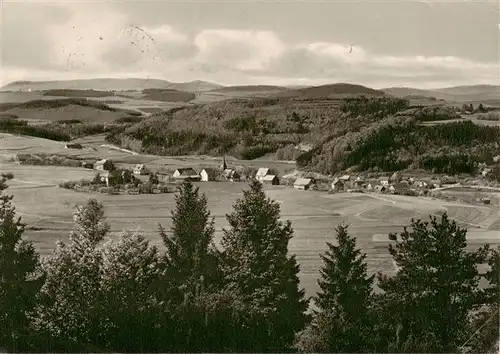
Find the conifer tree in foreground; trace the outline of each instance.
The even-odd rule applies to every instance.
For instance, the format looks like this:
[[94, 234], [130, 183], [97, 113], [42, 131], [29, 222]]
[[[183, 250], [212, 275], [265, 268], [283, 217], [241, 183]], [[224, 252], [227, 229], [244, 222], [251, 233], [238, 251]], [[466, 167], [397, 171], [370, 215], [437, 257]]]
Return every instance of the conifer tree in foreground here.
[[303, 328], [306, 319], [304, 314], [308, 304], [304, 299], [304, 291], [299, 288], [299, 267], [295, 257], [288, 255], [288, 244], [293, 235], [293, 230], [289, 221], [283, 223], [279, 220], [280, 216], [279, 204], [266, 197], [261, 184], [253, 180], [249, 190], [243, 191], [243, 197], [237, 200], [232, 213], [226, 215], [230, 228], [224, 231], [222, 241], [223, 249], [223, 271], [226, 283], [225, 289], [232, 293], [245, 308], [245, 318], [241, 320], [245, 323], [235, 335], [237, 350], [246, 351], [282, 351], [290, 348], [296, 332]]
[[213, 220], [208, 209], [206, 196], [199, 193], [199, 188], [195, 188], [191, 182], [186, 182], [181, 185], [175, 198], [176, 204], [175, 208], [172, 212], [172, 219], [171, 234], [167, 234], [160, 224], [160, 235], [166, 248], [165, 254], [163, 258], [164, 268], [163, 280], [160, 286], [160, 297], [168, 304], [167, 313], [173, 322], [165, 322], [164, 336], [168, 343], [164, 344], [172, 351], [210, 351], [217, 350], [217, 346], [213, 347], [214, 343], [221, 345], [217, 340], [218, 336], [214, 327], [208, 325], [213, 315], [209, 315], [211, 305], [215, 291], [220, 291], [220, 273], [218, 265], [218, 253], [213, 243], [215, 229]]
[[104, 346], [121, 352], [156, 352], [166, 350], [160, 347], [158, 325], [161, 319], [162, 307], [150, 287], [157, 279], [160, 272], [158, 251], [155, 246], [151, 246], [144, 236], [136, 232], [124, 231], [116, 241], [109, 240], [102, 245], [102, 272], [100, 292], [102, 301], [100, 307], [105, 321], [100, 322], [107, 324], [101, 328], [105, 339]]
[[466, 230], [458, 226], [445, 214], [439, 219], [432, 215], [430, 223], [412, 219], [411, 231], [407, 228], [400, 234], [390, 234], [388, 238], [396, 244], [389, 246], [389, 251], [399, 268], [395, 276], [379, 275], [379, 286], [384, 291], [385, 315], [380, 321], [390, 326], [394, 324], [393, 333], [396, 339], [395, 343], [388, 343], [390, 351], [401, 352], [455, 352], [467, 338], [469, 315], [480, 304], [483, 293], [478, 286], [480, 275], [476, 266], [485, 262], [488, 246], [483, 247], [474, 252], [467, 252]]
[[78, 207], [74, 215], [74, 227], [70, 234], [70, 241], [68, 245], [58, 240], [56, 248], [44, 264], [44, 268], [47, 274], [47, 279], [42, 290], [42, 295], [37, 314], [37, 321], [40, 329], [46, 331], [56, 343], [65, 343], [63, 348], [53, 348], [60, 350], [86, 350], [85, 345], [100, 343], [104, 325], [101, 321], [100, 295], [102, 253], [98, 246], [109, 230], [109, 224], [105, 221], [103, 204], [94, 199], [89, 199], [84, 206]]
[[369, 332], [370, 324], [369, 320], [370, 314], [369, 308], [374, 276], [367, 276], [366, 254], [362, 254], [356, 246], [356, 239], [348, 234], [347, 226], [339, 225], [336, 229], [337, 246], [327, 242], [328, 250], [321, 258], [324, 262], [320, 271], [321, 277], [318, 281], [321, 290], [315, 299], [318, 309], [311, 324], [302, 334], [298, 344], [299, 348], [302, 352], [367, 352], [371, 350], [369, 346], [370, 336]]
[[471, 330], [472, 333], [467, 342], [463, 344], [464, 349], [467, 348], [470, 353], [497, 353], [500, 339], [500, 304], [500, 246], [495, 249], [491, 249], [488, 260], [489, 271], [486, 274], [486, 278], [489, 282], [490, 287], [486, 291], [485, 302], [482, 310], [473, 319]]
[[186, 286], [198, 284], [202, 286], [209, 286], [217, 274], [216, 250], [213, 243], [215, 229], [213, 220], [208, 209], [206, 196], [199, 193], [199, 187], [195, 188], [191, 182], [186, 182], [181, 185], [175, 198], [176, 204], [175, 208], [172, 212], [172, 223], [171, 232], [169, 236], [160, 224], [160, 235], [166, 248], [164, 260], [166, 264], [166, 271], [168, 275], [169, 283], [172, 288], [177, 287], [181, 290], [178, 295], [182, 296]]
[[0, 179], [0, 348], [4, 348], [11, 352], [28, 350], [30, 338], [33, 334], [31, 330], [28, 315], [35, 305], [37, 294], [45, 279], [40, 268], [39, 257], [31, 243], [22, 239], [26, 225], [16, 216], [15, 209], [11, 202], [13, 196], [7, 196], [3, 192], [7, 187], [6, 180], [11, 179], [13, 175], [3, 175]]

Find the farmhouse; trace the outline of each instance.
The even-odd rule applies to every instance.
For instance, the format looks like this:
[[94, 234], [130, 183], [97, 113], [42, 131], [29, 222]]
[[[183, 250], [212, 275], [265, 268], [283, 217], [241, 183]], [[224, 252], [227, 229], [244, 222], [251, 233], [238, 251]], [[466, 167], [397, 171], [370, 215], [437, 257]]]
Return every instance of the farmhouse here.
[[267, 175], [262, 179], [262, 183], [275, 185], [279, 185], [279, 178], [275, 175]]
[[225, 169], [223, 172], [223, 177], [227, 180], [233, 182], [239, 182], [240, 180], [240, 175], [236, 170], [230, 169]]
[[113, 162], [111, 160], [105, 159], [104, 159], [97, 161], [94, 165], [94, 169], [100, 171], [112, 171], [114, 168]]
[[270, 169], [268, 168], [259, 168], [256, 174], [255, 178], [259, 181], [263, 181], [266, 176], [270, 175]]
[[339, 179], [335, 179], [332, 183], [331, 186], [332, 190], [336, 192], [344, 191], [345, 189], [345, 185], [343, 181]]
[[354, 186], [360, 188], [364, 185], [365, 185], [365, 181], [363, 177], [359, 176], [355, 179], [354, 184]]
[[408, 183], [400, 182], [402, 183], [397, 183], [393, 185], [390, 186], [389, 190], [392, 192], [399, 194], [407, 193], [409, 191], [409, 187]]
[[137, 175], [145, 175], [147, 174], [147, 170], [144, 164], [136, 164], [133, 170], [133, 173]]
[[430, 185], [434, 188], [440, 188], [441, 186], [441, 181], [439, 179], [435, 179], [430, 181]]
[[82, 149], [83, 148], [81, 144], [75, 143], [69, 143], [65, 145], [65, 148], [80, 149]]
[[427, 182], [422, 180], [423, 181], [419, 181], [415, 182], [415, 185], [420, 188], [426, 188], [430, 185]]
[[108, 171], [106, 170], [101, 173], [99, 173], [99, 176], [101, 181], [106, 183], [107, 186], [126, 183], [130, 183], [132, 180], [132, 172], [129, 170], [120, 170]]
[[311, 178], [298, 178], [294, 183], [294, 185], [293, 185], [295, 189], [306, 190], [307, 190], [313, 186], [314, 184], [314, 180]]
[[374, 189], [377, 192], [382, 193], [386, 191], [386, 187], [383, 185], [376, 185]]
[[217, 170], [213, 168], [204, 168], [200, 173], [201, 181], [207, 182], [210, 181], [215, 181], [217, 176]]
[[199, 175], [191, 168], [179, 168], [174, 171], [173, 176], [174, 179], [179, 180], [192, 181], [196, 181], [200, 180], [200, 175]]
[[389, 184], [389, 177], [380, 177], [379, 181], [381, 185], [386, 186], [390, 185]]
[[346, 182], [350, 180], [350, 175], [344, 175], [340, 177], [339, 180], [344, 181], [342, 182]]

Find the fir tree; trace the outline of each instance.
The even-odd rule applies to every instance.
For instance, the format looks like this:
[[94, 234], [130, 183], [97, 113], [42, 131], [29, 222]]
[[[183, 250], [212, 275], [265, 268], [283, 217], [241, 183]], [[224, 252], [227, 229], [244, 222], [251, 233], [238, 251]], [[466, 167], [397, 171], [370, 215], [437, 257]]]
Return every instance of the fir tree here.
[[422, 350], [437, 352], [454, 352], [466, 340], [469, 315], [481, 301], [482, 293], [478, 286], [480, 278], [477, 268], [478, 264], [484, 263], [488, 247], [483, 247], [475, 252], [466, 252], [466, 229], [461, 228], [444, 213], [440, 220], [432, 215], [430, 223], [412, 219], [411, 231], [406, 228], [400, 235], [390, 233], [389, 237], [396, 245], [389, 245], [389, 250], [399, 269], [395, 276], [379, 275], [379, 286], [384, 292], [387, 313], [384, 318], [388, 325], [394, 325], [394, 333], [398, 339], [393, 351], [417, 352]]
[[[52, 255], [45, 261], [44, 268], [47, 274], [47, 279], [42, 290], [42, 298], [37, 310], [37, 322], [40, 329], [46, 331], [52, 337], [55, 347], [51, 350], [87, 350], [86, 345], [102, 343], [103, 330], [102, 315], [100, 305], [100, 292], [102, 261], [102, 253], [98, 246], [109, 230], [109, 224], [105, 221], [103, 205], [94, 199], [90, 199], [83, 207], [78, 207], [74, 215], [75, 225], [70, 234], [70, 242], [68, 246], [59, 240]], [[61, 343], [65, 343], [63, 347], [58, 347]]]
[[304, 333], [299, 345], [301, 351], [328, 352], [365, 352], [371, 350], [369, 343], [370, 313], [369, 308], [374, 276], [367, 276], [366, 254], [361, 254], [360, 250], [356, 248], [356, 239], [348, 234], [347, 226], [339, 225], [336, 230], [337, 246], [327, 242], [328, 250], [321, 258], [323, 262], [323, 266], [320, 271], [321, 277], [318, 283], [321, 289], [315, 299], [319, 310], [315, 312], [315, 316], [309, 330]]
[[[486, 291], [485, 302], [482, 311], [475, 315], [471, 324], [471, 334], [467, 342], [461, 346], [467, 348], [470, 353], [494, 353], [493, 348], [498, 345], [500, 338], [499, 327], [500, 329], [500, 312], [499, 308], [500, 298], [500, 246], [496, 249], [491, 249], [490, 252], [488, 262], [489, 269], [485, 276], [490, 286]], [[496, 350], [498, 353], [498, 346]]]
[[201, 281], [201, 285], [208, 286], [217, 274], [216, 251], [213, 242], [215, 229], [213, 220], [208, 209], [206, 196], [199, 193], [199, 188], [195, 188], [191, 182], [185, 182], [179, 189], [175, 198], [176, 206], [172, 213], [172, 223], [171, 232], [169, 236], [160, 224], [160, 235], [166, 248], [166, 253], [164, 259], [169, 280], [169, 284], [173, 287], [185, 287], [189, 284], [193, 285]]
[[25, 227], [20, 218], [16, 218], [15, 208], [10, 201], [14, 198], [3, 194], [3, 190], [7, 188], [5, 181], [13, 177], [4, 175], [0, 181], [0, 345], [10, 352], [21, 351], [30, 349], [28, 343], [32, 334], [28, 314], [34, 308], [38, 292], [44, 281], [44, 276], [40, 268], [39, 257], [31, 243], [22, 239]]
[[259, 182], [255, 181], [250, 184], [250, 189], [243, 192], [243, 198], [236, 201], [233, 212], [226, 216], [231, 229], [225, 231], [221, 242], [224, 248], [223, 257], [223, 270], [226, 282], [226, 288], [235, 295], [246, 308], [245, 319], [246, 323], [238, 334], [238, 350], [262, 351], [267, 350], [286, 350], [292, 343], [295, 333], [303, 328], [306, 319], [304, 313], [308, 305], [304, 298], [304, 291], [300, 289], [298, 275], [299, 267], [294, 256], [288, 256], [288, 244], [293, 235], [293, 230], [289, 221], [281, 223], [279, 204], [267, 198]]
[[159, 286], [160, 296], [167, 306], [166, 311], [176, 326], [172, 327], [170, 320], [164, 323], [163, 331], [167, 346], [173, 351], [210, 351], [209, 343], [217, 339], [217, 334], [207, 323], [210, 299], [216, 291], [220, 290], [220, 279], [218, 261], [218, 253], [213, 244], [214, 232], [214, 222], [207, 207], [207, 200], [205, 195], [200, 195], [199, 189], [194, 187], [191, 182], [185, 182], [179, 189], [176, 199], [176, 206], [172, 213], [172, 226], [170, 235], [160, 226], [160, 235], [166, 248], [165, 254], [163, 258], [164, 269], [163, 280]]
[[153, 292], [151, 286], [157, 279], [160, 273], [158, 249], [147, 241], [143, 235], [125, 230], [119, 237], [117, 241], [107, 241], [102, 248], [102, 273], [100, 290], [102, 299], [101, 310], [107, 325], [102, 328], [105, 339], [105, 346], [121, 352], [156, 352], [166, 350], [160, 347], [158, 327], [162, 313], [162, 307]]

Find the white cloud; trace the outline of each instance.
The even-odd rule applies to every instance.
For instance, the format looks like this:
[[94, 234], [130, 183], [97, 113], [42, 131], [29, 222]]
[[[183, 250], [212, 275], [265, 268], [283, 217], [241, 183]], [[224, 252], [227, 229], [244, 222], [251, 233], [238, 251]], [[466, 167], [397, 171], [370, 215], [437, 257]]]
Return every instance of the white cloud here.
[[194, 60], [195, 64], [199, 64], [208, 68], [218, 69], [221, 68], [231, 68], [244, 71], [249, 70], [259, 70], [264, 68], [270, 61], [279, 57], [284, 50], [284, 45], [278, 37], [273, 32], [267, 31], [245, 31], [221, 29], [214, 30], [202, 30], [194, 39], [194, 43], [198, 49], [198, 53]]
[[[129, 22], [129, 17], [115, 11], [105, 3], [92, 8], [72, 2], [56, 6], [71, 13], [66, 19], [62, 13], [61, 18], [37, 33], [37, 50], [47, 54], [45, 60], [28, 57], [24, 51], [9, 50], [2, 66], [2, 85], [12, 80], [55, 79], [93, 77], [156, 77], [176, 81], [200, 79], [212, 80], [225, 84], [321, 84], [331, 82], [352, 82], [374, 86], [411, 85], [422, 87], [481, 82], [498, 84], [500, 73], [499, 63], [481, 63], [453, 56], [398, 56], [374, 53], [358, 45], [320, 41], [305, 43], [285, 43], [275, 32], [228, 29], [204, 29], [190, 36], [167, 24], [145, 26]], [[17, 45], [21, 48], [33, 46], [32, 36], [18, 36]], [[6, 44], [13, 47], [15, 31], [9, 31]], [[9, 24], [11, 29], [15, 23], [13, 16]], [[30, 21], [39, 20], [32, 13]]]

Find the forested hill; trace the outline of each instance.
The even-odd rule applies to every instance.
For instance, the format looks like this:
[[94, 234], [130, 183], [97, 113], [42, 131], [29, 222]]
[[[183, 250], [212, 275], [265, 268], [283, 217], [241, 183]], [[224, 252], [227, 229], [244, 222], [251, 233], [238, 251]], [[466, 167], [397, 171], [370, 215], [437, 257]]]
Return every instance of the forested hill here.
[[[335, 173], [348, 168], [394, 170], [410, 167], [417, 167], [446, 172], [471, 172], [475, 162], [489, 161], [497, 153], [500, 142], [500, 133], [497, 128], [477, 126], [469, 122], [450, 123], [438, 126], [421, 126], [419, 122], [460, 118], [455, 109], [448, 107], [410, 107], [407, 100], [386, 96], [377, 97], [327, 98], [283, 98], [240, 100], [229, 100], [198, 106], [176, 109], [150, 117], [137, 124], [123, 128], [107, 137], [111, 142], [136, 151], [162, 155], [206, 154], [231, 154], [239, 158], [252, 159], [271, 153], [279, 160], [297, 160], [298, 166], [324, 173]], [[299, 144], [313, 146], [311, 151], [302, 151], [297, 148]]]

